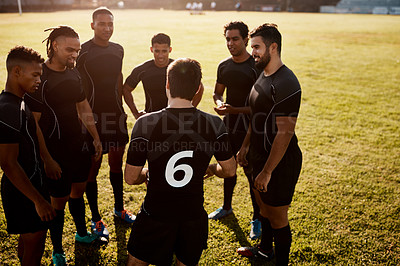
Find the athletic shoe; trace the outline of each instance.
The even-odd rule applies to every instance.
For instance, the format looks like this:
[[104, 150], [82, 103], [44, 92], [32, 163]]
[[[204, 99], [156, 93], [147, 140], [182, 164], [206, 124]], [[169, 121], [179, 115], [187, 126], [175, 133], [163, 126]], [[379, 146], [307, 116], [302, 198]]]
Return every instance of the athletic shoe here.
[[77, 233], [76, 232], [75, 238], [76, 242], [88, 244], [92, 243], [94, 241], [100, 237], [96, 234], [93, 234], [89, 232], [87, 232], [87, 235], [82, 237]]
[[132, 214], [128, 211], [126, 210], [122, 210], [124, 211], [119, 212], [114, 209], [114, 215], [120, 218], [126, 222], [131, 224], [132, 223], [135, 221], [136, 217], [136, 216]]
[[239, 247], [241, 248], [237, 249], [237, 253], [245, 257], [251, 258], [253, 257], [258, 258], [262, 258], [268, 260], [266, 261], [270, 261], [274, 256], [274, 254], [273, 250], [267, 252], [262, 250], [257, 244], [256, 246], [250, 247]]
[[254, 240], [260, 237], [261, 235], [261, 222], [257, 219], [255, 219], [255, 220], [251, 222], [251, 228], [250, 235], [250, 239]]
[[108, 238], [109, 236], [109, 232], [107, 228], [107, 225], [101, 220], [97, 221], [99, 222], [95, 222], [91, 221], [91, 226], [92, 232], [96, 234], [100, 237], [104, 237]]
[[63, 266], [67, 265], [66, 260], [66, 258], [65, 253], [54, 253], [54, 252], [53, 250], [52, 256], [53, 264], [56, 266]]
[[217, 220], [222, 218], [232, 213], [233, 213], [233, 209], [232, 208], [229, 210], [225, 210], [221, 207], [219, 208], [215, 211], [211, 213], [208, 215], [208, 219], [210, 219]]

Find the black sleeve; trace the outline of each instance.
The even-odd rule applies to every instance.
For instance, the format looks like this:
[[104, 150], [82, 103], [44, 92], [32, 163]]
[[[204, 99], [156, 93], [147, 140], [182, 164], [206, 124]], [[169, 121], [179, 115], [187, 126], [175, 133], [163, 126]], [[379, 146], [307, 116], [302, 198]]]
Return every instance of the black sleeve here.
[[298, 91], [280, 102], [276, 105], [274, 112], [275, 116], [279, 117], [280, 116], [293, 117], [297, 117], [299, 111], [301, 99], [301, 91]]
[[79, 95], [76, 102], [78, 103], [81, 102], [86, 99], [86, 96], [83, 84], [81, 78], [79, 78], [80, 90]]
[[134, 127], [132, 131], [131, 139], [128, 150], [127, 156], [126, 163], [135, 166], [144, 166], [146, 162], [147, 156], [147, 150], [148, 141], [143, 135], [141, 131], [142, 127], [141, 119], [138, 119], [136, 122]]
[[232, 149], [229, 140], [228, 134], [226, 128], [224, 124], [220, 118], [218, 118], [218, 130], [216, 136], [216, 140], [214, 144], [214, 155], [217, 161], [224, 161], [230, 159], [233, 155]]
[[140, 76], [141, 70], [139, 67], [137, 67], [133, 69], [131, 73], [127, 78], [125, 82], [125, 84], [129, 85], [132, 88], [136, 88], [137, 85], [141, 80]]
[[0, 144], [8, 144], [19, 143], [20, 141], [20, 134], [18, 130], [13, 128], [7, 124], [2, 121], [0, 121]]
[[218, 65], [217, 74], [217, 78], [216, 82], [220, 84], [225, 84], [223, 80], [222, 73], [222, 64], [220, 64]]

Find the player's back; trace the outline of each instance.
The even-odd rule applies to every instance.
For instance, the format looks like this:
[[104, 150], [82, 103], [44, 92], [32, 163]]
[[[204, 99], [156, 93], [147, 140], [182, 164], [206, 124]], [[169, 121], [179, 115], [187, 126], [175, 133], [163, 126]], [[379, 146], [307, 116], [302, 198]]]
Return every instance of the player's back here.
[[199, 218], [203, 211], [203, 178], [211, 158], [214, 154], [219, 161], [229, 159], [232, 155], [224, 125], [219, 117], [205, 113], [194, 108], [168, 108], [139, 118], [132, 134], [132, 140], [138, 149], [147, 151], [141, 155], [148, 159], [149, 173], [148, 191], [143, 206], [144, 211], [157, 219], [169, 221], [186, 219], [187, 220]]

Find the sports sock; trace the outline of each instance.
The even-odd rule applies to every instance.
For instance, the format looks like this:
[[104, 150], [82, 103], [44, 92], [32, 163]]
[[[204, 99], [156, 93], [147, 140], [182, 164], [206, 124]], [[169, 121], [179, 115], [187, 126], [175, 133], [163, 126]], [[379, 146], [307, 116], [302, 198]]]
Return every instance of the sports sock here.
[[275, 245], [276, 265], [283, 266], [283, 265], [287, 266], [289, 262], [289, 255], [292, 239], [291, 231], [289, 225], [279, 229], [273, 229], [273, 232]]
[[114, 206], [115, 210], [120, 212], [121, 211], [123, 210], [123, 174], [122, 172], [118, 173], [112, 172], [110, 170], [110, 180], [113, 190], [115, 203]]
[[98, 190], [97, 181], [93, 181], [95, 182], [87, 182], [86, 189], [86, 195], [88, 202], [92, 215], [92, 221], [97, 222], [100, 220], [101, 220], [101, 218], [98, 207]]
[[70, 198], [69, 201], [69, 209], [72, 217], [73, 217], [76, 227], [78, 235], [82, 237], [87, 235], [86, 223], [85, 218], [85, 206], [84, 202], [83, 197], [78, 197], [80, 198]]
[[64, 209], [60, 210], [55, 209], [56, 215], [56, 217], [51, 221], [50, 226], [50, 234], [53, 246], [53, 251], [56, 253], [63, 253], [62, 240], [64, 221]]
[[224, 200], [223, 209], [226, 210], [230, 210], [232, 207], [232, 200], [234, 189], [237, 181], [237, 177], [236, 175], [233, 177], [224, 179]]
[[264, 251], [268, 251], [272, 250], [273, 234], [273, 230], [270, 223], [269, 219], [260, 215], [259, 216], [260, 217], [259, 219], [261, 223], [261, 227], [262, 231], [260, 244], [259, 247]]

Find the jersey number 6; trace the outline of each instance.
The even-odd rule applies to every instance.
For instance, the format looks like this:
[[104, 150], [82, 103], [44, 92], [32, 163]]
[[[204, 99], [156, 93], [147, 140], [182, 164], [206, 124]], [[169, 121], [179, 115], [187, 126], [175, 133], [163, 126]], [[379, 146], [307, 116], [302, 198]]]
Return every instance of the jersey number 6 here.
[[[169, 160], [166, 167], [165, 174], [166, 180], [170, 186], [178, 188], [182, 187], [188, 184], [192, 178], [193, 176], [193, 170], [191, 166], [187, 164], [182, 164], [175, 166], [176, 163], [179, 159], [184, 158], [192, 158], [193, 156], [193, 151], [181, 151], [172, 156]], [[181, 180], [176, 180], [174, 177], [175, 172], [179, 171], [180, 170], [184, 171], [185, 174], [183, 179]]]

